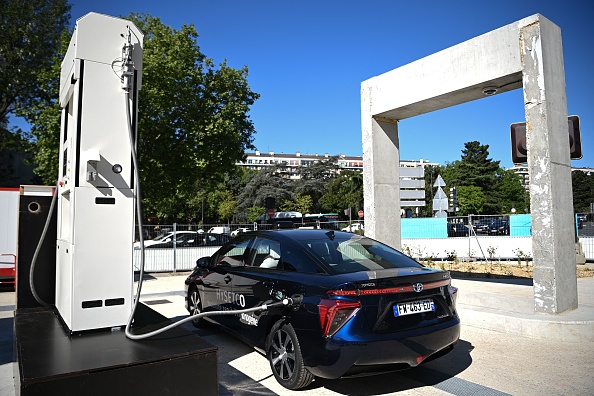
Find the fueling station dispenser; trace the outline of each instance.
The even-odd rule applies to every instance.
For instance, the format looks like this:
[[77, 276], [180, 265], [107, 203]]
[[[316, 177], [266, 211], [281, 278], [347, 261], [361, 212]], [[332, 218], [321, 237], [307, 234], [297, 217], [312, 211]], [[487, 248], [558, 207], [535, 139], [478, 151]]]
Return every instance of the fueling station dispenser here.
[[95, 13], [91, 13], [78, 20], [61, 68], [59, 101], [62, 108], [59, 158], [56, 272], [56, 307], [63, 322], [71, 332], [123, 326], [127, 323], [132, 309], [133, 281], [132, 247], [134, 239], [134, 172], [131, 151], [130, 132], [136, 142], [138, 91], [141, 85], [143, 34], [129, 21]]
[[[90, 12], [78, 20], [61, 68], [59, 101], [62, 113], [60, 139], [58, 188], [55, 196], [57, 204], [55, 266], [55, 307], [39, 298], [33, 285], [35, 279], [45, 286], [48, 281], [35, 276], [34, 263], [18, 263], [17, 274], [30, 273], [29, 287], [38, 305], [28, 304], [16, 310], [14, 317], [15, 351], [15, 394], [22, 396], [31, 396], [52, 394], [101, 396], [106, 395], [194, 394], [198, 383], [203, 394], [216, 394], [218, 388], [217, 373], [217, 348], [191, 332], [178, 326], [145, 342], [146, 331], [170, 325], [170, 320], [145, 305], [134, 302], [133, 255], [135, 200], [135, 154], [138, 94], [141, 84], [143, 35], [130, 21]], [[48, 225], [47, 221], [39, 245]], [[18, 281], [24, 287], [28, 283]]]

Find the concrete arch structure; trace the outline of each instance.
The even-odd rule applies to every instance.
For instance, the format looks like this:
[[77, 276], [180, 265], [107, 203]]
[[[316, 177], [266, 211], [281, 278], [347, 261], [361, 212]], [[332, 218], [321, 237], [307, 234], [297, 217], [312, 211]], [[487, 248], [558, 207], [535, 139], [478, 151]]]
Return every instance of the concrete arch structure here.
[[546, 313], [558, 313], [578, 307], [571, 181], [571, 166], [567, 127], [567, 108], [561, 32], [558, 26], [538, 13], [523, 19], [365, 81], [361, 85], [361, 105], [366, 231], [368, 235], [396, 247], [400, 247], [399, 159], [398, 121], [407, 118], [519, 88], [523, 88], [527, 129], [528, 164], [530, 179], [530, 194], [533, 223], [534, 290], [535, 312]]

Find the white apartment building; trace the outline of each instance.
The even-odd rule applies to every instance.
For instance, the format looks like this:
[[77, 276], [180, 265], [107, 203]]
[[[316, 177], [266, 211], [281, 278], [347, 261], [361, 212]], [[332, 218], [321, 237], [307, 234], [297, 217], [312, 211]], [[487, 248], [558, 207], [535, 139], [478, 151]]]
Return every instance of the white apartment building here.
[[[327, 152], [322, 155], [317, 154], [303, 154], [297, 151], [295, 154], [275, 153], [276, 152], [263, 153], [257, 151], [246, 153], [246, 160], [243, 162], [238, 162], [237, 165], [246, 167], [253, 170], [261, 170], [274, 165], [283, 165], [279, 171], [286, 177], [292, 179], [300, 179], [299, 168], [310, 166], [317, 162], [333, 157], [337, 157], [338, 172], [345, 170], [363, 171], [363, 160], [362, 156], [348, 156], [344, 154], [339, 154], [335, 156], [330, 156]], [[425, 206], [424, 166], [437, 166], [440, 164], [435, 163], [431, 163], [427, 160], [420, 159], [419, 161], [413, 160], [400, 160], [400, 166], [401, 192], [400, 196], [401, 206], [406, 207]]]

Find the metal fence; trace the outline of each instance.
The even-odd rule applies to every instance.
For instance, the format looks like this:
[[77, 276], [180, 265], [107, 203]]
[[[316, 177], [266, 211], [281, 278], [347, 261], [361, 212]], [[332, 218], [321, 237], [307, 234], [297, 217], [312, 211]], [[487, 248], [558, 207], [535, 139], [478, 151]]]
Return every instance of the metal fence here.
[[[479, 259], [516, 259], [520, 257], [532, 258], [532, 231], [530, 214], [520, 214], [518, 215], [479, 216], [472, 215], [444, 219], [426, 218], [418, 218], [402, 219], [401, 225], [402, 241], [402, 250], [416, 258], [431, 258], [444, 259], [454, 255], [460, 258]], [[576, 247], [576, 253], [583, 253], [587, 261], [594, 261], [594, 222], [592, 216], [576, 215], [575, 222]]]
[[[447, 219], [431, 218], [403, 218], [401, 222], [402, 250], [413, 257], [423, 259], [430, 257], [434, 259], [445, 259], [454, 252], [459, 258], [490, 259], [514, 259], [520, 256], [532, 258], [531, 219], [529, 215], [469, 216], [452, 217]], [[185, 246], [172, 243], [169, 247], [145, 249], [145, 272], [167, 272], [190, 271], [195, 267], [197, 259], [212, 255], [223, 243], [207, 246]], [[191, 224], [145, 225], [143, 229], [146, 244], [153, 243], [157, 240], [165, 240], [167, 236], [178, 235], [190, 232], [194, 233], [223, 232], [234, 236], [241, 232], [263, 228], [255, 223], [248, 224], [219, 224], [199, 225]], [[576, 216], [576, 235], [579, 239], [580, 247], [587, 261], [594, 261], [594, 219], [589, 216], [579, 222]], [[315, 224], [315, 228], [335, 228], [364, 235], [364, 223], [360, 221], [341, 222], [330, 224]], [[134, 251], [134, 268], [139, 271], [141, 257], [137, 242]]]
[[[253, 230], [275, 228], [270, 224], [260, 225], [256, 223], [242, 224], [209, 224], [203, 225], [175, 223], [163, 225], [143, 225], [143, 234], [145, 241], [144, 268], [145, 272], [180, 272], [193, 270], [199, 258], [212, 255], [224, 243], [212, 244], [208, 246], [198, 246], [191, 244], [176, 243], [175, 237], [180, 237], [178, 242], [183, 240], [182, 235], [195, 232], [198, 236], [207, 235], [212, 232], [228, 234], [232, 237], [239, 233]], [[341, 228], [350, 231], [362, 233], [363, 222], [317, 222], [305, 224], [295, 223], [295, 227], [334, 229]], [[136, 231], [136, 240], [133, 252], [133, 262], [135, 271], [139, 271], [141, 267], [141, 254], [138, 231]]]

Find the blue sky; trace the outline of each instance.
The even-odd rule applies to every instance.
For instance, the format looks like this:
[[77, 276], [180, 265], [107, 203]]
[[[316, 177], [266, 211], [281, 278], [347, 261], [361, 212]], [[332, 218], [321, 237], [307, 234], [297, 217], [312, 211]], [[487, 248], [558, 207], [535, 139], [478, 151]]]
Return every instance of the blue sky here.
[[[575, 167], [594, 167], [594, 42], [591, 24], [594, 19], [594, 4], [585, 0], [545, 1], [528, 0], [470, 1], [398, 1], [302, 0], [298, 1], [240, 0], [218, 1], [178, 0], [72, 1], [71, 22], [91, 11], [114, 16], [125, 16], [132, 12], [145, 13], [161, 18], [162, 22], [176, 29], [185, 24], [194, 24], [199, 34], [198, 44], [204, 54], [218, 63], [226, 59], [230, 66], [238, 68], [248, 65], [249, 71], [248, 83], [261, 97], [249, 112], [256, 129], [255, 144], [261, 152], [362, 155], [360, 108], [360, 85], [363, 81], [533, 14], [540, 13], [561, 28], [564, 50], [568, 113], [580, 116], [584, 159], [572, 162]], [[509, 124], [525, 121], [522, 90], [510, 92], [401, 121], [399, 128], [401, 159], [425, 159], [442, 164], [459, 159], [465, 142], [476, 140], [488, 145], [491, 158], [501, 161], [503, 167], [511, 167]]]

